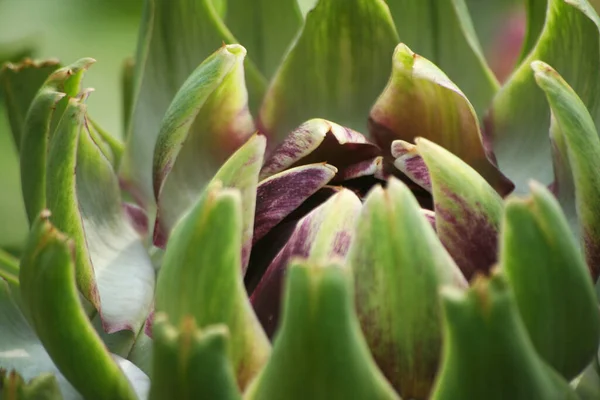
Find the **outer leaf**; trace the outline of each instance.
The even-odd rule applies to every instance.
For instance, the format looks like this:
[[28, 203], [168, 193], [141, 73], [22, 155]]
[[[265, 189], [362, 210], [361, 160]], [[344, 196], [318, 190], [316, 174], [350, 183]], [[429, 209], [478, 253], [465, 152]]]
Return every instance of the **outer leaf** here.
[[[134, 104], [127, 144], [127, 149], [121, 168], [121, 174], [129, 188], [141, 202], [152, 205], [152, 161], [156, 142], [164, 115], [180, 87], [203, 60], [208, 57], [223, 43], [235, 43], [236, 40], [223, 23], [213, 5], [211, 0], [147, 0], [145, 7], [136, 60]], [[266, 84], [262, 76], [250, 61], [245, 61], [251, 95], [250, 105], [255, 108], [262, 97]]]
[[253, 313], [244, 288], [243, 279], [240, 273], [241, 263], [242, 232], [241, 199], [238, 191], [230, 189], [221, 190], [212, 185], [205, 192], [187, 216], [175, 228], [165, 255], [158, 279], [156, 295], [156, 311], [167, 313], [174, 324], [179, 324], [189, 315], [194, 317], [197, 325], [201, 328], [215, 324], [226, 324], [232, 334], [231, 348], [229, 356], [235, 370], [239, 386], [243, 389], [265, 361], [271, 348]]
[[73, 387], [65, 378], [57, 368], [23, 315], [22, 315], [8, 286], [4, 281], [0, 279], [0, 323], [0, 365], [9, 371], [16, 370], [24, 380], [30, 381], [43, 373], [51, 373], [55, 375], [63, 397], [67, 399], [80, 399], [81, 397]]
[[76, 251], [76, 274], [78, 286], [85, 298], [93, 304], [102, 316], [105, 330], [110, 333], [126, 329], [137, 333], [150, 311], [155, 278], [154, 269], [139, 237], [124, 215], [118, 181], [110, 164], [96, 145], [88, 131], [89, 122], [85, 115], [85, 106], [77, 99], [71, 99], [64, 116], [50, 144], [47, 171], [47, 207], [53, 212], [52, 220], [55, 225], [73, 238]]
[[31, 225], [46, 205], [46, 170], [48, 147], [49, 140], [64, 112], [68, 100], [62, 98], [76, 96], [80, 89], [80, 83], [84, 72], [95, 61], [92, 59], [81, 59], [70, 66], [59, 69], [50, 75], [33, 100], [26, 117], [22, 133], [20, 165], [22, 190], [25, 207]]
[[476, 271], [488, 271], [497, 259], [497, 236], [502, 214], [502, 199], [486, 181], [474, 170], [455, 156], [441, 147], [423, 138], [416, 138], [417, 148], [429, 171], [435, 207], [435, 219], [437, 234], [466, 277], [470, 279]]
[[229, 334], [225, 326], [211, 326], [202, 331], [197, 329], [193, 317], [183, 318], [179, 330], [170, 324], [165, 314], [158, 314], [155, 320], [153, 328], [155, 340], [154, 345], [154, 379], [149, 399], [196, 399], [201, 396], [206, 398], [223, 400], [232, 399], [242, 399], [237, 388], [234, 371], [227, 357]]
[[242, 39], [242, 43], [248, 50], [258, 68], [267, 78], [271, 77], [279, 65], [288, 47], [301, 27], [302, 17], [298, 8], [297, 0], [257, 0], [250, 2], [243, 0], [227, 0], [227, 11], [225, 22], [235, 36]]
[[479, 277], [466, 294], [451, 290], [444, 291], [445, 336], [448, 340], [445, 346], [443, 362], [431, 400], [480, 399], [515, 399], [574, 400], [578, 398], [565, 381], [539, 358], [528, 338], [526, 330], [520, 318], [511, 292], [502, 276], [496, 275], [489, 279]]
[[420, 211], [420, 207], [408, 188], [395, 178], [391, 178], [385, 190], [380, 187], [374, 188], [366, 198], [356, 231], [356, 238], [351, 248], [349, 259], [355, 278], [357, 312], [363, 331], [375, 360], [389, 381], [403, 398], [427, 399], [433, 383], [441, 356], [442, 334], [438, 290], [442, 283], [464, 288], [468, 285], [460, 271], [437, 238], [432, 228]]
[[246, 399], [258, 399], [283, 398], [291, 400], [298, 399], [397, 399], [398, 397], [377, 368], [361, 335], [358, 321], [352, 306], [351, 271], [336, 264], [297, 262], [289, 270], [282, 326], [274, 342], [273, 353], [264, 369], [245, 394]]
[[277, 144], [294, 128], [307, 119], [316, 117], [329, 119], [353, 129], [364, 131], [368, 110], [385, 85], [385, 77], [389, 75], [389, 58], [398, 40], [390, 14], [383, 0], [321, 0], [307, 17], [302, 32], [274, 77], [260, 112], [261, 129]]
[[419, 1], [405, 0], [387, 0], [401, 40], [417, 52], [438, 65], [464, 92], [473, 104], [478, 115], [482, 115], [498, 88], [498, 83], [486, 63], [464, 0]]
[[43, 374], [26, 383], [20, 375], [13, 370], [7, 375], [6, 370], [0, 369], [0, 388], [3, 399], [8, 400], [61, 400], [63, 399], [55, 377], [50, 374]]
[[600, 333], [600, 319], [594, 288], [584, 261], [571, 234], [566, 220], [561, 211], [558, 203], [549, 191], [539, 184], [531, 184], [532, 197], [525, 199], [513, 199], [508, 202], [506, 208], [501, 250], [501, 262], [515, 294], [517, 305], [532, 342], [538, 353], [545, 361], [568, 380], [574, 378], [589, 364], [598, 349]]
[[25, 123], [26, 114], [36, 94], [49, 75], [59, 67], [58, 61], [54, 60], [34, 61], [30, 59], [26, 59], [18, 64], [5, 64], [0, 71], [0, 91], [3, 102], [6, 108], [16, 149], [20, 149]]
[[328, 164], [310, 164], [290, 169], [274, 175], [262, 181], [257, 187], [256, 200], [256, 213], [252, 242], [255, 243], [265, 235], [286, 217], [295, 210], [306, 200], [329, 182], [335, 175], [338, 169]]
[[277, 328], [279, 319], [284, 280], [290, 260], [296, 257], [302, 257], [316, 263], [325, 263], [345, 260], [349, 248], [352, 241], [356, 223], [361, 207], [360, 199], [350, 190], [343, 189], [307, 215], [298, 222], [294, 231], [283, 247], [268, 266], [250, 299], [257, 315], [267, 334], [271, 337]]
[[528, 180], [533, 178], [547, 185], [552, 181], [551, 154], [551, 145], [548, 139], [548, 131], [550, 124], [550, 109], [542, 94], [536, 87], [536, 83], [530, 69], [531, 61], [541, 60], [553, 66], [571, 86], [589, 109], [595, 120], [600, 116], [600, 75], [598, 71], [600, 64], [600, 19], [587, 0], [549, 0], [544, 28], [535, 46], [498, 94], [494, 100], [489, 120], [486, 126], [486, 132], [491, 138], [499, 166], [502, 170], [515, 184], [518, 192], [525, 192]]
[[221, 48], [199, 66], [179, 90], [168, 109], [156, 143], [153, 172], [154, 180], [154, 193], [159, 209], [160, 234], [166, 238], [170, 230], [177, 221], [191, 206], [197, 196], [231, 154], [249, 138], [255, 130], [252, 118], [247, 107], [247, 93], [245, 89], [243, 63], [246, 52], [244, 48], [238, 45], [229, 45]]
[[416, 136], [424, 137], [439, 144], [460, 158], [476, 170], [501, 194], [506, 194], [512, 190], [512, 185], [487, 158], [482, 139], [477, 116], [474, 109], [461, 91], [441, 70], [428, 60], [413, 53], [405, 44], [399, 44], [394, 53], [392, 74], [387, 86], [371, 110], [369, 121], [371, 134], [382, 149], [389, 149], [394, 139], [413, 141]]
[[[568, 201], [572, 204], [565, 204], [565, 209], [577, 213], [570, 218], [578, 221], [577, 233], [581, 235], [581, 242], [586, 254], [587, 263], [592, 273], [595, 282], [600, 274], [600, 205], [597, 201], [600, 197], [600, 139], [595, 129], [594, 122], [580, 99], [567, 83], [549, 65], [539, 62], [535, 62], [531, 65], [534, 70], [536, 81], [546, 94], [548, 101], [553, 112], [556, 129], [552, 130], [552, 140], [565, 150], [566, 159], [558, 159], [558, 168], [564, 168], [564, 164], [568, 164], [567, 169], [573, 176], [566, 178], [571, 182], [558, 181], [559, 197], [564, 201]], [[567, 193], [574, 187], [574, 198]]]
[[[22, 300], [30, 316], [32, 325], [44, 346], [61, 371], [85, 398], [90, 397], [101, 399], [136, 399], [135, 395], [125, 376], [106, 350], [90, 324], [79, 300], [75, 282], [75, 247], [49, 223], [47, 214], [43, 214], [33, 227], [21, 266], [20, 275]], [[92, 362], [81, 362], [78, 358], [83, 356]]]

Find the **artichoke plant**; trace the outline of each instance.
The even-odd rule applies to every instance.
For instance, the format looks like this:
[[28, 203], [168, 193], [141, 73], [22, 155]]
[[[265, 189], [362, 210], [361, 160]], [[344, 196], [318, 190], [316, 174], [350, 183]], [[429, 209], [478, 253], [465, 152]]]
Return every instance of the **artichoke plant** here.
[[135, 59], [123, 64], [123, 141], [105, 131], [87, 112], [86, 99], [94, 93], [82, 86], [83, 76], [94, 62], [90, 57], [62, 67], [56, 60], [26, 60], [3, 66], [0, 82], [15, 144], [19, 152], [23, 199], [31, 230], [21, 255], [0, 254], [0, 391], [6, 399], [96, 398], [101, 399], [594, 399], [600, 398], [600, 318], [595, 285], [600, 274], [600, 86], [600, 19], [587, 0], [527, 0], [527, 24], [519, 61], [502, 86], [488, 67], [464, 0], [413, 1], [407, 0], [146, 0]]

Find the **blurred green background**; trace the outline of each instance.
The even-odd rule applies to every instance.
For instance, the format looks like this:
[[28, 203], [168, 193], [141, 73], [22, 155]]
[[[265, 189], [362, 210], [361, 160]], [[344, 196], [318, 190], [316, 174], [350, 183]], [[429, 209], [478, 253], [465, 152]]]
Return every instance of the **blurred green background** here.
[[[90, 113], [107, 130], [117, 136], [121, 135], [121, 122], [120, 73], [123, 60], [134, 53], [143, 0], [0, 0], [0, 51], [10, 43], [17, 41], [36, 46], [35, 58], [55, 57], [65, 64], [82, 57], [93, 57], [98, 61], [85, 76], [84, 86], [96, 88], [88, 101]], [[4, 112], [0, 106], [0, 247], [16, 252], [22, 245], [26, 232], [26, 222], [21, 200], [17, 158]], [[508, 26], [509, 19], [519, 15], [519, 10], [524, 0], [467, 0], [476, 29], [489, 59], [493, 62], [494, 48], [502, 37], [501, 31]], [[306, 8], [316, 0], [299, 0]], [[597, 5], [600, 0], [593, 0]]]

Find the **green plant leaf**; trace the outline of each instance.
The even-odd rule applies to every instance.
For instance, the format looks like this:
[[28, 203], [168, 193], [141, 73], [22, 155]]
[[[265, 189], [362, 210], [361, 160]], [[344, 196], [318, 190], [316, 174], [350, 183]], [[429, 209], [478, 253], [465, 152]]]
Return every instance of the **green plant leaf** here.
[[526, 0], [525, 2], [527, 18], [525, 36], [522, 43], [520, 61], [521, 62], [526, 58], [528, 54], [535, 46], [544, 27], [546, 18], [546, 14], [548, 6], [548, 0]]
[[290, 268], [286, 280], [286, 288], [282, 325], [275, 338], [271, 357], [265, 367], [245, 394], [246, 400], [275, 398], [296, 399], [398, 399], [397, 395], [378, 369], [361, 334], [359, 323], [354, 310], [351, 271], [335, 263], [322, 264], [305, 261], [294, 261]]
[[595, 121], [600, 117], [600, 75], [598, 71], [600, 64], [600, 19], [587, 0], [548, 0], [544, 27], [535, 45], [494, 99], [485, 132], [490, 138], [500, 169], [515, 183], [517, 192], [526, 193], [528, 180], [535, 179], [544, 184], [552, 183], [551, 144], [548, 135], [550, 124], [550, 108], [544, 98], [544, 94], [538, 89], [529, 65], [536, 60], [541, 60], [553, 66], [570, 85], [588, 108]]
[[130, 361], [148, 376], [152, 379], [153, 345], [153, 341], [150, 335], [150, 325], [148, 321], [144, 329], [140, 331], [134, 342], [133, 346], [126, 358]]
[[416, 52], [436, 64], [461, 88], [472, 103], [477, 114], [481, 116], [488, 106], [499, 86], [496, 79], [486, 63], [464, 0], [419, 1], [405, 0], [387, 0], [393, 18], [401, 41], [409, 46]]
[[580, 399], [581, 400], [595, 400], [600, 398], [600, 367], [597, 360], [594, 360], [574, 382], [575, 390]]
[[149, 400], [188, 399], [208, 398], [223, 400], [242, 398], [237, 388], [234, 371], [227, 356], [229, 341], [229, 334], [226, 326], [220, 325], [210, 326], [202, 330], [197, 329], [193, 317], [184, 318], [181, 322], [179, 329], [169, 323], [166, 314], [158, 314], [155, 319], [153, 327], [154, 341], [154, 378]]
[[81, 399], [80, 395], [64, 377], [55, 365], [16, 304], [14, 294], [5, 281], [0, 278], [0, 318], [1, 322], [0, 327], [0, 365], [9, 371], [15, 370], [27, 381], [34, 379], [42, 373], [51, 373], [55, 375], [63, 397], [67, 399]]
[[[545, 93], [554, 116], [554, 122], [551, 137], [556, 146], [564, 151], [554, 163], [559, 170], [557, 175], [556, 190], [566, 212], [571, 213], [569, 221], [576, 221], [575, 229], [586, 255], [587, 263], [595, 282], [600, 274], [600, 205], [598, 201], [600, 194], [600, 141], [593, 121], [584, 104], [577, 95], [552, 67], [542, 62], [533, 62], [532, 66], [536, 81]], [[560, 174], [563, 168], [568, 175]]]
[[457, 156], [476, 170], [503, 196], [512, 190], [513, 186], [487, 158], [477, 116], [473, 107], [460, 89], [433, 63], [414, 53], [403, 43], [396, 47], [393, 57], [393, 70], [388, 84], [371, 110], [369, 119], [370, 133], [382, 149], [389, 149], [395, 138], [411, 142], [416, 137], [423, 137], [438, 144]]
[[5, 369], [0, 369], [0, 393], [4, 400], [62, 400], [63, 398], [55, 377], [48, 373], [42, 374], [26, 383], [20, 375], [13, 370], [9, 374]]
[[274, 77], [268, 90], [260, 112], [260, 128], [277, 146], [291, 130], [310, 118], [325, 118], [359, 131], [365, 131], [368, 112], [377, 96], [385, 86], [385, 80], [390, 70], [389, 60], [398, 39], [390, 14], [383, 0], [321, 0], [307, 17], [302, 31]]
[[490, 278], [478, 277], [466, 293], [450, 288], [443, 290], [443, 300], [445, 335], [446, 341], [442, 365], [431, 400], [479, 399], [500, 400], [506, 399], [523, 400], [539, 399], [550, 400], [577, 400], [577, 397], [565, 380], [541, 360], [530, 342], [524, 325], [520, 318], [512, 293], [505, 279], [500, 275], [495, 275]]
[[6, 63], [0, 71], [0, 93], [3, 102], [6, 108], [15, 145], [18, 151], [20, 149], [23, 132], [25, 128], [25, 119], [30, 106], [38, 91], [49, 75], [59, 68], [58, 60], [51, 60], [35, 61], [30, 59], [26, 59], [17, 64]]
[[501, 264], [514, 291], [516, 303], [535, 349], [545, 361], [569, 381], [586, 367], [595, 355], [599, 345], [600, 329], [600, 318], [594, 288], [585, 263], [558, 203], [549, 191], [541, 185], [531, 183], [531, 197], [523, 199], [514, 198], [507, 202], [504, 219], [500, 254]]
[[[424, 179], [430, 182], [434, 202], [436, 231], [440, 239], [469, 281], [476, 271], [487, 272], [497, 260], [497, 237], [503, 210], [502, 199], [490, 185], [473, 169], [457, 157], [440, 146], [424, 138], [415, 139], [417, 150], [428, 170], [417, 169], [415, 177], [407, 175], [417, 183]], [[405, 171], [411, 174], [411, 169]]]
[[[149, 207], [153, 206], [152, 166], [155, 145], [164, 116], [181, 86], [203, 61], [219, 48], [222, 43], [238, 43], [224, 24], [214, 7], [211, 0], [147, 0], [142, 21], [136, 59], [133, 102], [133, 110], [129, 130], [126, 150], [120, 170], [120, 174], [128, 189], [140, 202]], [[252, 62], [246, 59], [245, 72], [250, 93], [249, 108], [256, 109], [262, 98], [266, 85], [264, 78]]]
[[303, 21], [298, 7], [297, 0], [257, 0], [250, 2], [243, 0], [227, 0], [227, 12], [224, 21], [235, 36], [241, 39], [241, 44], [246, 48], [259, 69], [265, 77], [269, 78], [274, 74], [290, 44], [300, 29]]
[[123, 63], [121, 73], [121, 91], [122, 101], [123, 129], [124, 137], [127, 141], [127, 136], [130, 132], [129, 127], [133, 110], [133, 106], [135, 85], [135, 60], [132, 58], [127, 58]]
[[156, 312], [166, 312], [173, 324], [179, 325], [188, 315], [194, 317], [196, 323], [201, 329], [209, 325], [218, 324], [226, 324], [232, 336], [229, 357], [235, 370], [239, 386], [243, 389], [265, 362], [270, 350], [270, 345], [253, 312], [247, 297], [241, 272], [242, 238], [242, 201], [239, 191], [232, 189], [220, 189], [218, 182], [208, 187], [188, 214], [174, 229], [169, 242], [158, 278], [156, 294]]
[[128, 221], [123, 210], [118, 180], [110, 164], [94, 141], [88, 130], [90, 123], [86, 115], [86, 108], [81, 99], [71, 98], [62, 120], [50, 142], [48, 155], [46, 196], [47, 206], [51, 211], [53, 224], [73, 238], [76, 251], [76, 274], [78, 286], [85, 298], [92, 303], [102, 317], [104, 328], [109, 334], [123, 329], [136, 333], [142, 326], [150, 310], [155, 282], [155, 272], [138, 234]]
[[[246, 52], [244, 48], [238, 45], [229, 45], [223, 47], [202, 63], [192, 74], [177, 93], [168, 109], [160, 129], [156, 144], [153, 169], [154, 194], [158, 207], [158, 236], [162, 245], [174, 225], [189, 208], [211, 179], [232, 153], [238, 149], [255, 131], [254, 123], [247, 107], [247, 93], [245, 89], [243, 63]], [[262, 163], [262, 153], [258, 158], [259, 168]], [[252, 143], [257, 143], [260, 139], [255, 139]], [[250, 160], [244, 159], [244, 163]]]
[[55, 71], [50, 75], [34, 97], [27, 113], [22, 132], [20, 155], [20, 166], [22, 190], [25, 207], [30, 224], [34, 221], [46, 205], [46, 167], [49, 142], [65, 110], [68, 98], [78, 95], [83, 74], [94, 61], [93, 59], [81, 59], [73, 64]]
[[353, 238], [357, 220], [362, 206], [359, 198], [351, 190], [343, 189], [331, 197], [321, 205], [299, 220], [293, 232], [283, 247], [269, 264], [250, 298], [256, 314], [269, 337], [273, 336], [280, 320], [280, 310], [284, 291], [283, 286], [285, 276], [288, 272], [288, 267], [290, 260], [296, 257], [302, 257], [312, 262], [325, 264], [334, 261], [342, 262], [346, 259], [347, 253]]
[[442, 335], [441, 316], [438, 293], [440, 285], [445, 284], [466, 288], [467, 281], [437, 238], [432, 228], [420, 211], [420, 207], [408, 188], [397, 179], [391, 177], [385, 190], [379, 186], [371, 190], [366, 199], [359, 220], [349, 257], [355, 280], [355, 301], [363, 332], [376, 362], [389, 381], [403, 398], [427, 399], [432, 386], [441, 356]]
[[28, 312], [32, 326], [50, 356], [62, 373], [85, 398], [91, 397], [101, 399], [135, 399], [136, 395], [123, 372], [107, 351], [88, 320], [81, 304], [75, 282], [76, 246], [50, 223], [48, 213], [44, 211], [32, 228], [20, 269], [21, 292], [23, 303]]
[[0, 278], [1, 278], [7, 281], [14, 281], [12, 282], [18, 285], [19, 264], [19, 260], [15, 257], [1, 249], [0, 250]]

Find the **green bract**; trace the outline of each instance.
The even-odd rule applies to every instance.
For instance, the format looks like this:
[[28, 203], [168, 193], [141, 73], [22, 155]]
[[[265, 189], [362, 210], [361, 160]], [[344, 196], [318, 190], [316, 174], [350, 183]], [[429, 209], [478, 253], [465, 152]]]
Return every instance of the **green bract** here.
[[[0, 55], [5, 64], [0, 73], [0, 94], [19, 155], [23, 201], [30, 225], [29, 239], [16, 255], [0, 250], [0, 394], [7, 399], [418, 399], [478, 400], [485, 399], [600, 399], [599, 337], [600, 211], [600, 19], [587, 0], [525, 0], [524, 43], [488, 48], [479, 43], [466, 0], [146, 0], [135, 61], [126, 62], [122, 78], [124, 119], [121, 140], [105, 131], [88, 113], [86, 101], [93, 91], [82, 87], [83, 77], [95, 60], [86, 58], [62, 67], [57, 60], [33, 61], [14, 49]], [[521, 50], [521, 56], [507, 82], [499, 83], [483, 54], [504, 58]], [[476, 7], [496, 19], [505, 0], [487, 0]]]

